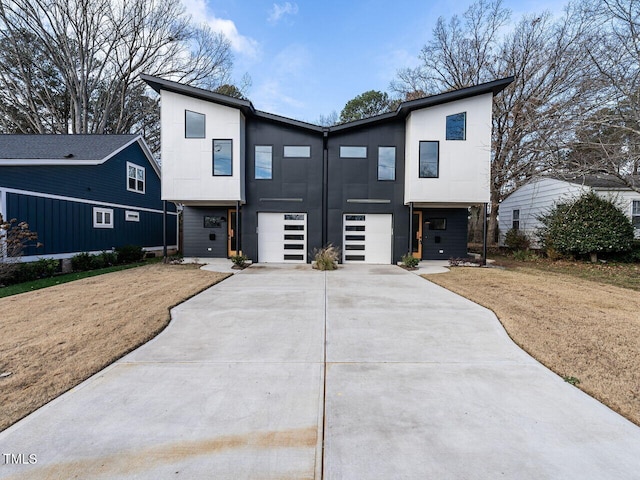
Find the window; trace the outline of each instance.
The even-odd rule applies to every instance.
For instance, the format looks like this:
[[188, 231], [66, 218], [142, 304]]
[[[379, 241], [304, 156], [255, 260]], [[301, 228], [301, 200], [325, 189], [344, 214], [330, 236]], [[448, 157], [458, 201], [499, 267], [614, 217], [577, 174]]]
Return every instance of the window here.
[[434, 218], [429, 220], [429, 230], [446, 230], [446, 218]]
[[127, 211], [129, 210], [125, 211], [125, 221], [132, 222], [139, 222], [140, 220], [140, 216], [139, 212], [135, 211]]
[[447, 116], [446, 119], [446, 140], [466, 140], [466, 112], [456, 114]]
[[224, 221], [223, 217], [215, 216], [204, 216], [203, 219], [203, 227], [206, 228], [221, 228], [221, 224], [223, 220]]
[[139, 193], [145, 193], [145, 168], [129, 162], [127, 162], [127, 190]]
[[421, 141], [419, 145], [419, 178], [438, 178], [439, 174], [439, 141]]
[[232, 140], [228, 139], [218, 140], [213, 139], [213, 176], [232, 176]]
[[93, 210], [93, 224], [94, 228], [113, 228], [113, 209], [108, 209], [104, 208], [94, 207]]
[[520, 225], [520, 221], [519, 214], [520, 214], [519, 209], [514, 209], [512, 212], [512, 229], [517, 230], [519, 230]]
[[395, 181], [395, 171], [396, 151], [396, 147], [378, 147], [378, 180], [388, 180]]
[[205, 138], [205, 115], [187, 110], [185, 110], [185, 138]]
[[367, 146], [340, 146], [340, 158], [367, 158]]
[[640, 230], [640, 200], [633, 200], [632, 205], [632, 223], [634, 228]]
[[255, 145], [255, 179], [272, 179], [272, 146]]
[[310, 158], [311, 156], [310, 152], [311, 146], [284, 146], [284, 157], [289, 158]]

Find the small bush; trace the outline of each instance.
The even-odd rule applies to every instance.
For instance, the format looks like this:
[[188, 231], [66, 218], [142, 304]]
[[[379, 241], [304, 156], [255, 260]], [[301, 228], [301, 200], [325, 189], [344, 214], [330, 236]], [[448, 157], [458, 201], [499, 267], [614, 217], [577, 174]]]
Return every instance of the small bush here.
[[100, 259], [103, 266], [104, 267], [108, 267], [117, 265], [118, 261], [118, 258], [116, 253], [109, 251], [104, 251], [102, 252], [95, 257]]
[[533, 261], [538, 259], [539, 257], [533, 252], [529, 250], [517, 250], [513, 252], [513, 256], [514, 260], [525, 262], [528, 261]]
[[138, 246], [132, 245], [124, 245], [126, 246], [117, 247], [116, 250], [117, 255], [118, 263], [122, 264], [126, 264], [135, 263], [143, 260], [144, 256], [144, 252], [142, 248]]
[[547, 257], [548, 258], [553, 261], [556, 261], [561, 259], [564, 258], [564, 255], [551, 246], [550, 246], [546, 248], [545, 253]]
[[38, 278], [49, 278], [54, 276], [58, 272], [60, 268], [60, 264], [59, 260], [53, 259], [48, 259], [42, 258], [31, 264], [37, 279]]
[[93, 269], [94, 262], [93, 260], [93, 256], [87, 252], [83, 252], [75, 255], [71, 258], [71, 262], [73, 271], [87, 271]]
[[337, 266], [340, 255], [340, 249], [332, 244], [328, 244], [328, 245], [320, 249], [315, 249], [313, 253], [315, 262], [314, 268], [320, 270], [334, 270], [338, 268]]
[[414, 269], [418, 267], [420, 259], [414, 257], [411, 253], [407, 253], [401, 257], [401, 260], [402, 266], [408, 269]]
[[511, 228], [513, 229], [508, 230], [505, 236], [505, 245], [513, 250], [528, 250], [530, 247], [530, 240], [524, 232]]
[[238, 254], [239, 255], [232, 255], [230, 258], [235, 267], [242, 269], [246, 267], [247, 265], [248, 258], [247, 256]]

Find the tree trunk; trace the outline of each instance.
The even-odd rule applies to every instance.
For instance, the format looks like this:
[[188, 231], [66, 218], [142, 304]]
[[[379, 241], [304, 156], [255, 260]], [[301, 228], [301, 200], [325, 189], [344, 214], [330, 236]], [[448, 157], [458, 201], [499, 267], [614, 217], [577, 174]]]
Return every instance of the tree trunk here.
[[497, 191], [491, 191], [491, 207], [488, 222], [487, 244], [490, 246], [497, 246], [499, 233], [498, 226], [499, 200], [499, 195]]
[[597, 252], [592, 252], [591, 254], [590, 252], [590, 257], [591, 263], [597, 263], [598, 261], [598, 257]]

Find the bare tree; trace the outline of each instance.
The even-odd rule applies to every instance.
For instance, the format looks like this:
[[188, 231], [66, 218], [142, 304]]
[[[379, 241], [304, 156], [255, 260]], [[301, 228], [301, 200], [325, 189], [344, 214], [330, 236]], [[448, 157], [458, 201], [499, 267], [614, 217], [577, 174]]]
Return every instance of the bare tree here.
[[516, 80], [494, 99], [491, 182], [490, 187], [491, 209], [488, 230], [490, 243], [497, 240], [497, 219], [500, 201], [526, 181], [548, 168], [550, 154], [556, 155], [558, 147], [567, 133], [567, 120], [576, 107], [580, 92], [576, 85], [584, 55], [580, 54], [578, 42], [583, 33], [585, 22], [580, 11], [569, 6], [563, 17], [555, 21], [549, 13], [523, 16], [515, 26], [510, 23], [511, 12], [503, 7], [501, 0], [478, 0], [460, 17], [454, 16], [448, 22], [442, 18], [438, 20], [431, 40], [421, 51], [419, 68], [402, 70], [390, 88], [402, 94], [419, 91], [430, 94], [466, 87], [483, 82], [514, 75]]
[[640, 3], [636, 0], [584, 0], [581, 5], [585, 15], [591, 19], [590, 29], [584, 39], [583, 48], [592, 64], [582, 77], [582, 90], [590, 92], [590, 102], [583, 102], [578, 117], [578, 127], [575, 140], [565, 162], [560, 159], [558, 170], [567, 170], [574, 174], [604, 173], [618, 177], [631, 188], [640, 192], [640, 183], [638, 176], [640, 169]]
[[0, 126], [4, 131], [46, 133], [124, 133], [149, 128], [148, 118], [157, 107], [155, 97], [146, 96], [147, 89], [138, 78], [140, 73], [158, 74], [180, 81], [212, 88], [228, 82], [232, 61], [229, 40], [205, 27], [194, 26], [179, 0], [134, 0], [125, 2], [116, 0], [0, 0]]

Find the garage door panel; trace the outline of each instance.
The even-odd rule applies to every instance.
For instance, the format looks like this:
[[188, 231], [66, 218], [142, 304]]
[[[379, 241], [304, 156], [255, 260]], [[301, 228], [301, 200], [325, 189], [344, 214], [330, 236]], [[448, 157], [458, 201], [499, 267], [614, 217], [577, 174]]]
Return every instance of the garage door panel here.
[[387, 264], [391, 263], [392, 231], [392, 214], [345, 214], [343, 218], [344, 227], [343, 238], [343, 263], [358, 263]]
[[258, 261], [264, 263], [306, 263], [307, 258], [306, 253], [307, 248], [306, 213], [286, 213], [260, 212], [258, 216]]

